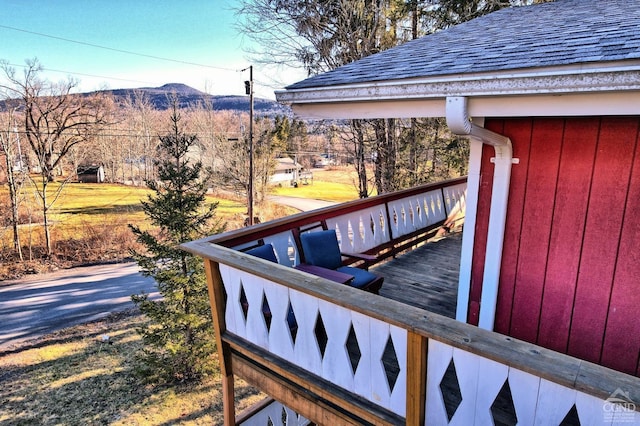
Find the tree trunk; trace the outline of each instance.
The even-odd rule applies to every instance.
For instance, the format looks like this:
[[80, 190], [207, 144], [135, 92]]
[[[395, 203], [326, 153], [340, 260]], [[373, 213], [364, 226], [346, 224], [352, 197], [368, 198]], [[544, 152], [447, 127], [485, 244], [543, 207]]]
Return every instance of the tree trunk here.
[[362, 127], [362, 122], [359, 120], [352, 120], [351, 124], [354, 134], [354, 139], [355, 165], [358, 177], [358, 186], [359, 198], [368, 198], [368, 187], [366, 167], [365, 156], [364, 135]]
[[45, 237], [46, 255], [47, 257], [51, 257], [52, 253], [52, 248], [50, 230], [48, 218], [47, 194], [46, 192], [48, 180], [43, 178], [42, 200], [43, 212], [43, 224]]
[[377, 143], [377, 154], [375, 162], [375, 169], [376, 187], [379, 194], [387, 193], [396, 190], [398, 186], [396, 182], [396, 168], [397, 152], [396, 119], [380, 119], [373, 122]]
[[419, 142], [417, 136], [417, 119], [413, 118], [412, 117], [410, 127], [410, 138], [409, 145], [410, 143], [409, 154], [409, 184], [414, 187], [418, 181], [418, 159], [417, 161], [418, 153], [418, 148]]
[[[15, 157], [10, 140], [9, 133], [7, 131], [7, 143], [4, 148], [5, 152], [5, 160], [9, 190], [9, 194], [11, 211], [11, 219], [13, 234], [13, 241], [14, 249], [19, 258], [20, 261], [23, 261], [23, 257], [18, 226], [19, 221], [18, 206], [18, 196], [17, 185], [15, 179], [14, 164], [13, 159]], [[20, 158], [21, 164], [20, 163], [22, 169], [22, 158]]]
[[12, 214], [12, 219], [13, 239], [14, 249], [20, 261], [23, 261], [23, 257], [18, 225], [19, 225], [19, 217], [17, 197], [17, 187], [15, 181], [15, 177], [12, 169], [8, 174], [8, 181], [10, 197], [11, 208]]

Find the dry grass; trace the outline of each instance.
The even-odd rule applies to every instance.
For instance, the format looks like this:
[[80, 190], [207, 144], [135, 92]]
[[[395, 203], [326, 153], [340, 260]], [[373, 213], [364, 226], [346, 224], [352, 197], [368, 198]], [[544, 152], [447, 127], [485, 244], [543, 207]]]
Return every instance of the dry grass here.
[[[135, 365], [134, 354], [142, 344], [135, 328], [144, 318], [133, 309], [101, 320], [63, 330], [0, 352], [0, 425], [179, 425], [219, 425], [223, 423], [220, 381], [218, 374], [208, 377], [198, 385], [166, 387], [155, 387], [143, 384], [133, 373]], [[254, 389], [246, 385], [239, 385], [236, 391], [238, 412], [264, 397]], [[104, 334], [109, 336], [109, 342], [102, 341]]]
[[[145, 188], [111, 184], [95, 184], [69, 183], [63, 190], [61, 195], [50, 212], [51, 233], [54, 253], [53, 257], [46, 257], [43, 230], [34, 200], [22, 203], [20, 234], [25, 262], [19, 262], [12, 246], [12, 231], [8, 224], [0, 228], [0, 280], [14, 279], [26, 274], [41, 273], [82, 264], [125, 260], [129, 255], [130, 249], [138, 247], [133, 235], [127, 225], [132, 224], [145, 228], [149, 226], [139, 201], [145, 200], [150, 191]], [[216, 215], [232, 229], [242, 226], [246, 207], [243, 201], [221, 196], [211, 197], [210, 201], [219, 203]], [[0, 206], [8, 206], [7, 189], [0, 185]], [[59, 183], [50, 183], [52, 193], [59, 187]], [[5, 211], [0, 208], [0, 213], [9, 215], [9, 211]], [[287, 215], [288, 211], [278, 211], [279, 214]], [[269, 216], [265, 220], [274, 218]]]

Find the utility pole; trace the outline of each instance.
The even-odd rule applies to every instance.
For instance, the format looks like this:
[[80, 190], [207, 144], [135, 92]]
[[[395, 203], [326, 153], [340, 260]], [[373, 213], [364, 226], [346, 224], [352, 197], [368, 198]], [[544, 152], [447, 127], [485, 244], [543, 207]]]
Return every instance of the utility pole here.
[[254, 191], [253, 186], [254, 181], [253, 148], [253, 126], [254, 104], [253, 75], [253, 67], [251, 64], [248, 68], [249, 72], [249, 80], [245, 82], [245, 89], [246, 93], [250, 98], [250, 112], [249, 135], [249, 171], [248, 194], [248, 226], [254, 225], [253, 200]]

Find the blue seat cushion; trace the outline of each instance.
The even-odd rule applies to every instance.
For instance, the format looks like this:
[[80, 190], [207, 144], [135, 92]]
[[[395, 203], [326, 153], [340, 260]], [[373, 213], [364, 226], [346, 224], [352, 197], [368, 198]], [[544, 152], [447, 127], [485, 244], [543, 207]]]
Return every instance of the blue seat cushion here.
[[304, 233], [300, 235], [300, 239], [306, 263], [334, 270], [342, 266], [342, 258], [335, 230], [325, 230], [321, 231]]
[[354, 276], [354, 280], [349, 283], [349, 285], [357, 288], [362, 288], [367, 286], [378, 277], [374, 274], [365, 270], [359, 268], [347, 266], [344, 266], [337, 268], [337, 271], [348, 274]]
[[245, 253], [267, 260], [278, 263], [278, 261], [272, 244], [265, 244], [246, 251]]

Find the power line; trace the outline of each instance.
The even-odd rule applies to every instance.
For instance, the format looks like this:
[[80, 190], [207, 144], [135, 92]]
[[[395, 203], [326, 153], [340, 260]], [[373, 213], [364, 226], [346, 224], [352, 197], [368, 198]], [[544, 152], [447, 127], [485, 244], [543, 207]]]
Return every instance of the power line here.
[[[186, 65], [194, 66], [231, 72], [237, 73], [245, 71], [249, 67], [242, 69], [234, 69], [210, 65], [203, 64], [163, 57], [151, 55], [125, 50], [108, 47], [86, 42], [79, 41], [28, 30], [0, 24], [0, 28], [2, 28], [54, 39], [77, 44], [126, 54]], [[92, 74], [41, 67], [45, 71], [61, 73], [72, 75], [99, 78], [107, 80], [119, 81], [143, 84], [148, 85], [152, 85], [155, 83], [145, 81]], [[26, 68], [26, 65], [10, 64], [10, 66]], [[268, 97], [266, 94], [262, 96]]]
[[240, 72], [241, 70], [227, 68], [180, 60], [152, 55], [104, 46], [86, 42], [66, 38], [18, 28], [0, 24], [0, 28], [3, 28], [7, 29], [49, 38], [77, 44], [111, 51], [121, 53], [164, 61], [213, 69], [235, 72]]

